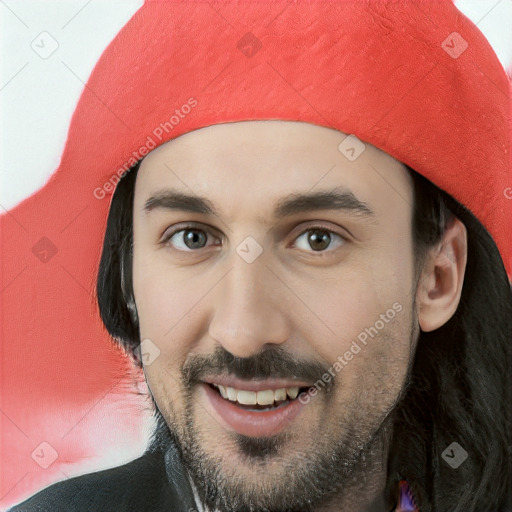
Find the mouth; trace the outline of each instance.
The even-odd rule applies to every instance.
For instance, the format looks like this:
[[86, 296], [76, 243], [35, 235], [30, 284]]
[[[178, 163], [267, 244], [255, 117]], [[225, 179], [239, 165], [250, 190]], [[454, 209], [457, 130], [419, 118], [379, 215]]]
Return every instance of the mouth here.
[[226, 429], [250, 437], [268, 437], [277, 435], [291, 425], [306, 405], [299, 398], [301, 393], [308, 390], [310, 386], [296, 385], [284, 385], [270, 382], [256, 381], [237, 382], [230, 385], [213, 381], [201, 383], [201, 387], [206, 397], [213, 414]]
[[258, 391], [244, 390], [218, 384], [209, 384], [218, 391], [222, 398], [231, 401], [247, 410], [258, 412], [272, 410], [286, 405], [297, 398], [300, 392], [307, 390], [307, 387], [301, 388], [296, 386], [287, 388], [269, 389]]

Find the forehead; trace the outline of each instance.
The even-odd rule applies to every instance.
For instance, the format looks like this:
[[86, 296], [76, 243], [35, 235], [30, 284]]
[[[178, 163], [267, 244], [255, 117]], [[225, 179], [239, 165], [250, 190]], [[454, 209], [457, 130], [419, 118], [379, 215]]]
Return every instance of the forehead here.
[[144, 201], [166, 189], [210, 199], [223, 214], [237, 216], [243, 211], [257, 211], [260, 216], [286, 195], [337, 189], [343, 189], [370, 206], [377, 214], [392, 213], [397, 214], [411, 208], [413, 199], [411, 179], [404, 165], [380, 150], [336, 130], [300, 122], [278, 121], [248, 121], [214, 125], [185, 134], [155, 149], [142, 162], [137, 179], [135, 199], [135, 206], [143, 206]]

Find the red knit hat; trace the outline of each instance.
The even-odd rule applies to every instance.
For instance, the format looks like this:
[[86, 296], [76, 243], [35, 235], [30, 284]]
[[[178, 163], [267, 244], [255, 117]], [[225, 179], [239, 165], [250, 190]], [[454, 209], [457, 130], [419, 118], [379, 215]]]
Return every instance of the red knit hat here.
[[[271, 119], [301, 121], [337, 129], [371, 143], [419, 172], [469, 208], [491, 233], [511, 275], [512, 184], [509, 145], [510, 81], [490, 46], [474, 24], [456, 9], [451, 1], [270, 1], [206, 2], [147, 1], [104, 52], [89, 79], [74, 114], [61, 163], [49, 182], [38, 192], [2, 217], [4, 261], [3, 272], [4, 397], [1, 408], [17, 427], [6, 421], [4, 459], [16, 455], [20, 467], [35, 468], [29, 454], [41, 441], [49, 442], [63, 460], [94, 453], [93, 440], [81, 445], [80, 437], [66, 434], [71, 428], [86, 430], [89, 419], [83, 413], [106, 393], [115, 381], [116, 374], [127, 368], [127, 362], [112, 348], [94, 303], [95, 281], [111, 195], [119, 175], [154, 147], [191, 130], [224, 122]], [[49, 412], [65, 410], [67, 415], [50, 420]]]

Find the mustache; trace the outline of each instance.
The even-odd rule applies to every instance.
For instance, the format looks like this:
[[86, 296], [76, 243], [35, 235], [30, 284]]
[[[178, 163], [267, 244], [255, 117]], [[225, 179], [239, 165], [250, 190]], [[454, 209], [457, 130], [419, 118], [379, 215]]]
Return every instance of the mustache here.
[[269, 378], [277, 378], [302, 380], [312, 384], [328, 372], [329, 366], [318, 361], [306, 361], [298, 359], [280, 347], [270, 347], [255, 355], [245, 358], [235, 356], [222, 347], [218, 345], [213, 354], [192, 356], [182, 367], [182, 378], [184, 383], [189, 389], [200, 382], [209, 375], [231, 375], [241, 379], [262, 380]]

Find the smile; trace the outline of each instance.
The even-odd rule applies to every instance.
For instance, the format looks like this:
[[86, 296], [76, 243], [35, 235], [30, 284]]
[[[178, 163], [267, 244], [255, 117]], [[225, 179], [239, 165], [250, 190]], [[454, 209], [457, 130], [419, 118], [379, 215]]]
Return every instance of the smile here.
[[261, 391], [254, 391], [237, 389], [229, 386], [225, 386], [218, 384], [211, 384], [218, 389], [221, 396], [225, 399], [243, 405], [276, 406], [284, 402], [288, 399], [294, 400], [299, 394], [299, 387], [281, 388], [275, 390], [269, 389]]
[[251, 437], [267, 437], [277, 435], [291, 425], [305, 406], [298, 398], [302, 390], [307, 390], [309, 386], [298, 385], [290, 386], [283, 386], [276, 383], [251, 381], [241, 382], [233, 382], [231, 386], [225, 383], [213, 382], [203, 382], [200, 387], [205, 395], [208, 405], [212, 410], [213, 415], [226, 430], [234, 431], [239, 434]]

